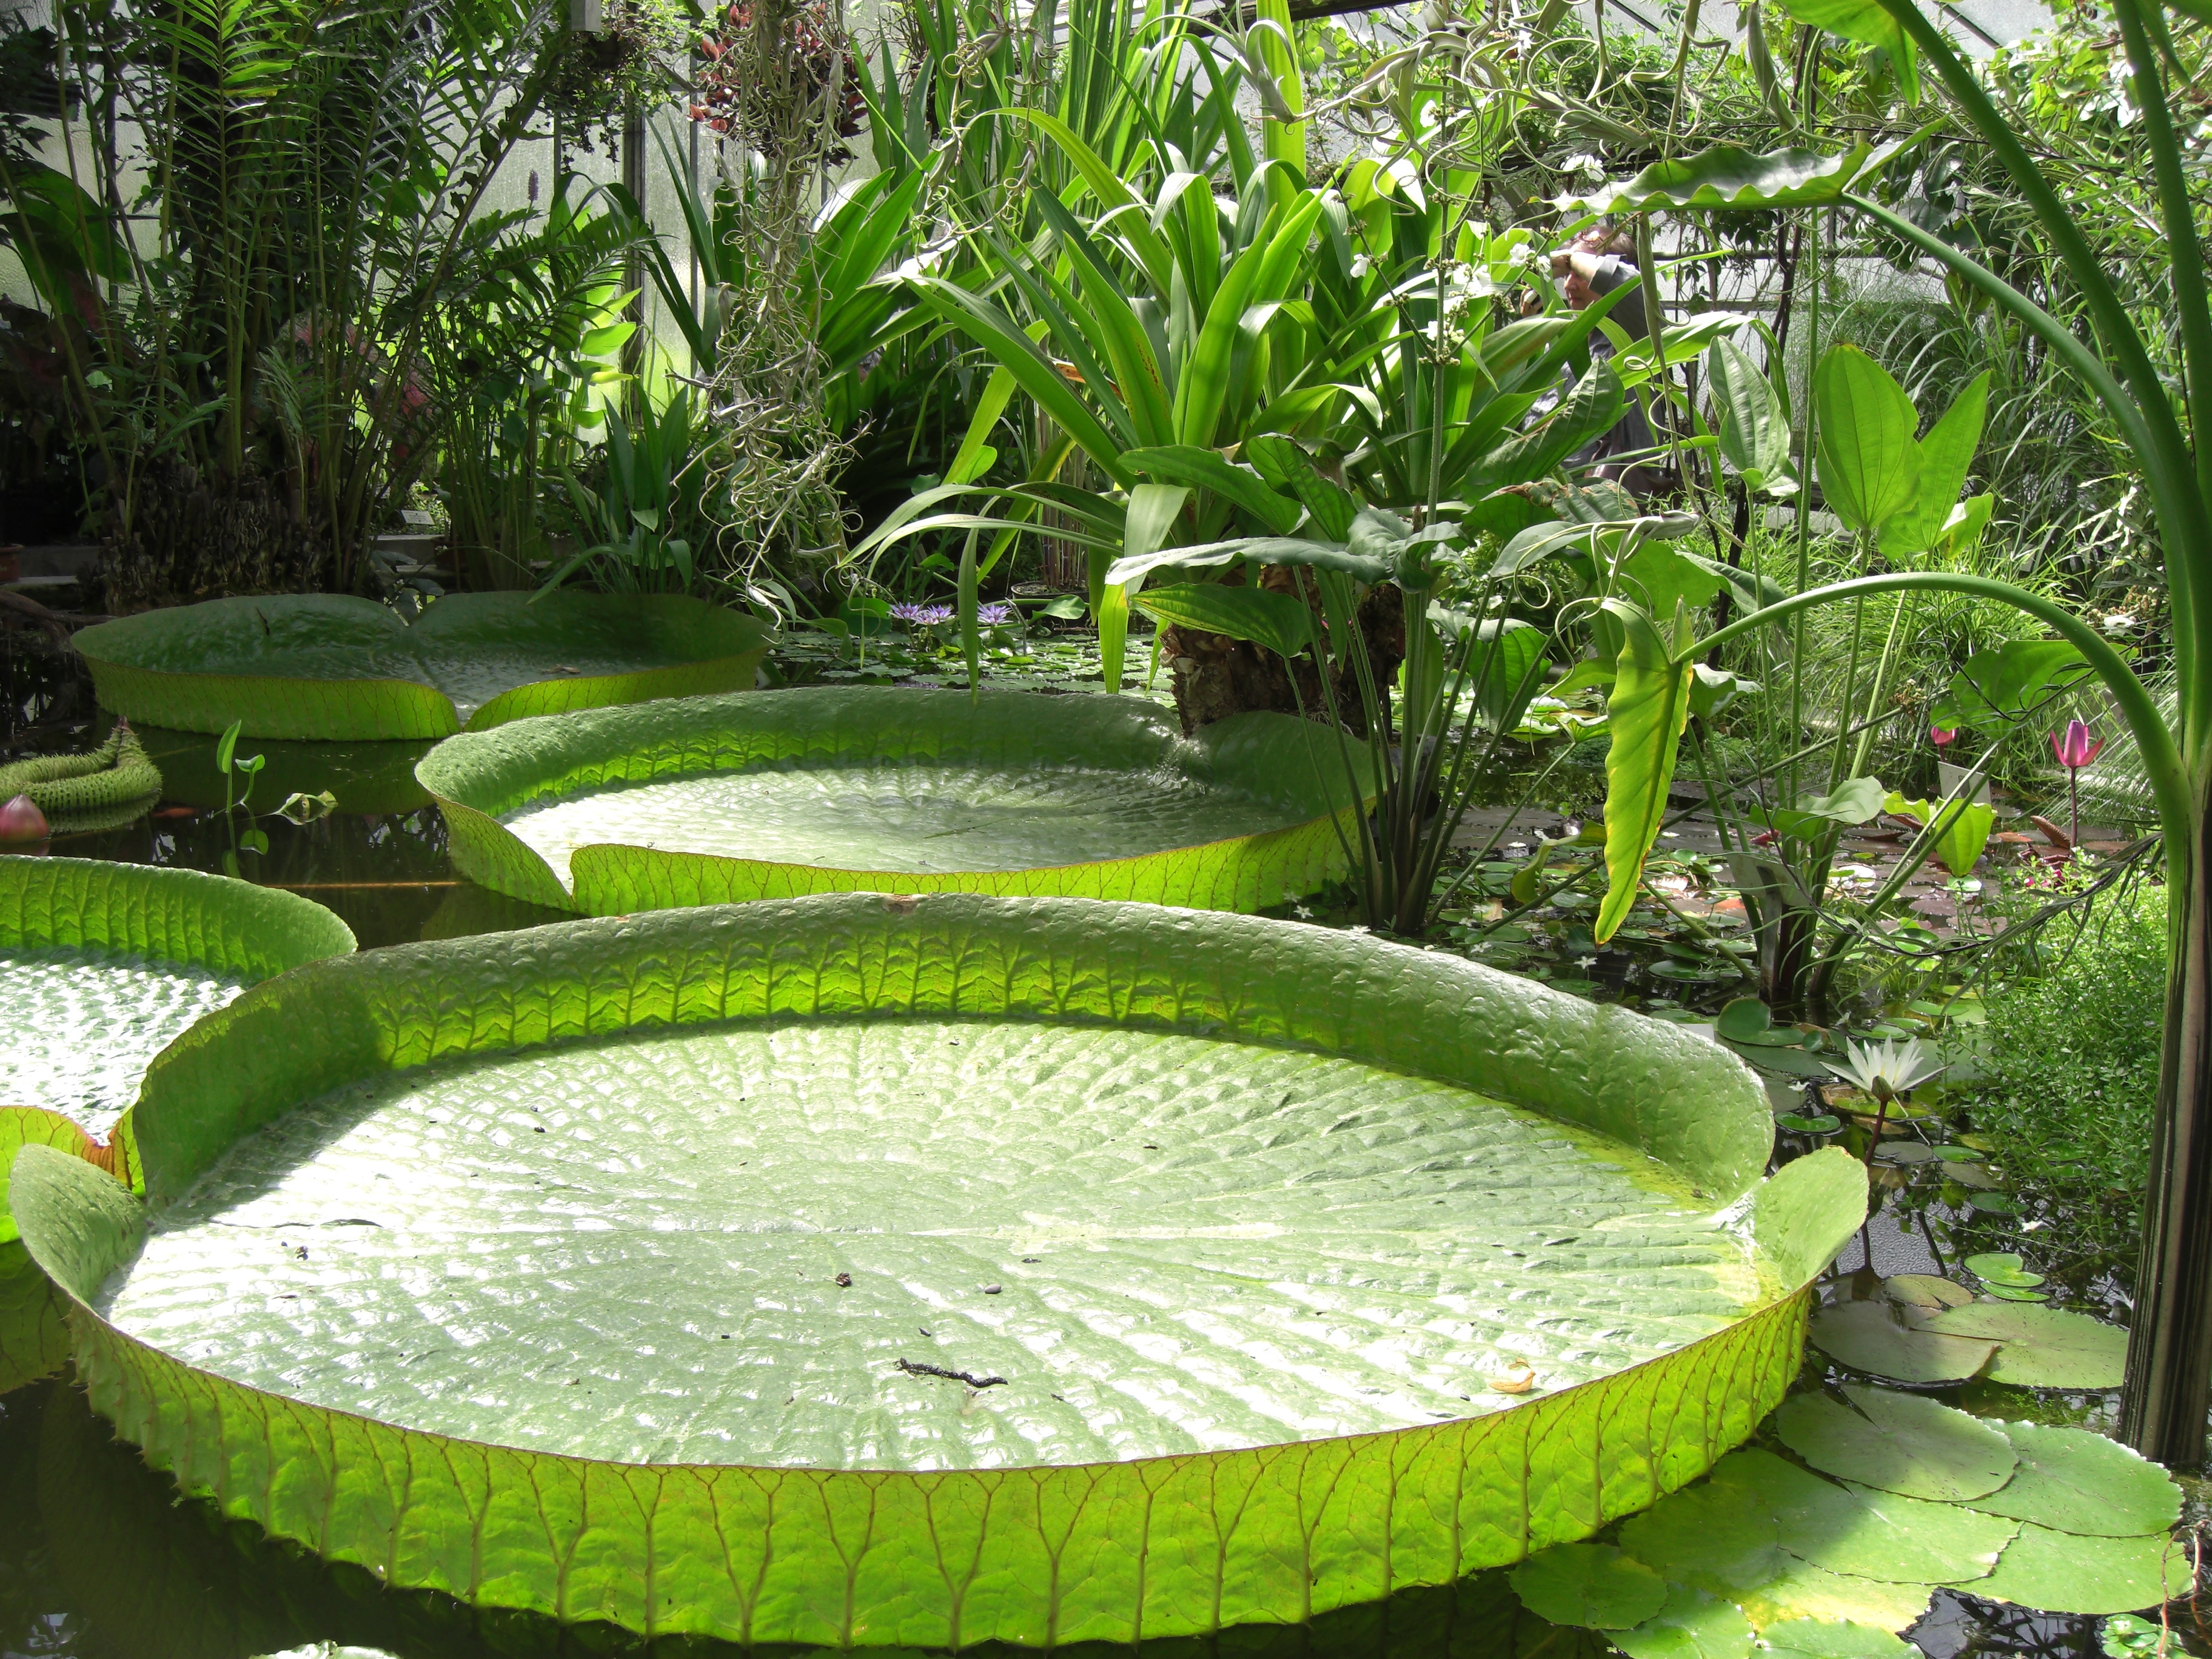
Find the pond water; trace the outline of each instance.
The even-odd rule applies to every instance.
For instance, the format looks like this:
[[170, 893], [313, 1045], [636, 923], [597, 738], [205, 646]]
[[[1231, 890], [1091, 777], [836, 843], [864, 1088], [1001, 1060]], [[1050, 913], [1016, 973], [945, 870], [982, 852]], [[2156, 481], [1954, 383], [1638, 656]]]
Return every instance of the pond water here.
[[[241, 1659], [320, 1640], [380, 1647], [409, 1659], [497, 1654], [524, 1659], [647, 1650], [618, 1632], [474, 1611], [438, 1595], [390, 1593], [359, 1568], [321, 1563], [178, 1494], [91, 1414], [76, 1389], [58, 1381], [0, 1397], [0, 1659]], [[269, 757], [252, 797], [257, 817], [226, 814], [212, 738], [151, 731], [143, 733], [169, 787], [156, 811], [122, 829], [55, 839], [52, 854], [216, 871], [301, 893], [331, 908], [352, 927], [363, 948], [513, 929], [566, 918], [474, 886], [453, 871], [442, 820], [412, 781], [411, 767], [427, 744], [243, 744]], [[1174, 1654], [1406, 1659], [1579, 1659], [1607, 1650], [1588, 1632], [1553, 1629], [1520, 1609], [1498, 1574], [1435, 1593], [1407, 1594], [1297, 1630], [1232, 1631], [1209, 1643], [1176, 1644]], [[2095, 1620], [2037, 1616], [1942, 1591], [1911, 1638], [1929, 1659], [1973, 1654], [2088, 1659], [2100, 1653]], [[1870, 1230], [1867, 1244], [1881, 1272], [1908, 1270], [1889, 1259], [1926, 1221], [1904, 1187], [1893, 1191], [1893, 1218]], [[270, 811], [289, 793], [333, 795], [337, 811], [295, 824]], [[2110, 1396], [2045, 1401], [2043, 1414], [2095, 1422], [2112, 1409]], [[81, 747], [98, 734], [54, 721], [32, 738], [39, 747]], [[1991, 1414], [2022, 1416], [2035, 1401], [2008, 1390], [2008, 1400], [1985, 1403]], [[663, 1644], [652, 1651], [702, 1658], [735, 1650]], [[1808, 1357], [1807, 1382], [1840, 1375]], [[1864, 1251], [1841, 1266], [1866, 1272]], [[256, 851], [249, 827], [267, 838]]]

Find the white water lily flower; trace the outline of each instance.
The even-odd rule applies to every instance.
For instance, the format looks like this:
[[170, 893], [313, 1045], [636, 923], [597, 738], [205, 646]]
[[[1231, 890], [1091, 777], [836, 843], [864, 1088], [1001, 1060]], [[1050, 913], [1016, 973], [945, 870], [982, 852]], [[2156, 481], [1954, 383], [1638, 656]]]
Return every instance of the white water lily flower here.
[[1886, 1039], [1879, 1043], [1848, 1042], [1844, 1060], [1821, 1061], [1836, 1077], [1852, 1083], [1883, 1103], [1939, 1074], [1946, 1067], [1939, 1054], [1914, 1038], [1899, 1043]]

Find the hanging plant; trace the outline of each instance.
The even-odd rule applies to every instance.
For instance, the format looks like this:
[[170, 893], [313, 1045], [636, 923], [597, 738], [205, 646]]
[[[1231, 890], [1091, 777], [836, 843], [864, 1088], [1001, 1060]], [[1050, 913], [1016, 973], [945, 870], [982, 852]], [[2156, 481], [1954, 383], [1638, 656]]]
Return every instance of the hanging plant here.
[[667, 97], [675, 85], [667, 66], [668, 58], [684, 52], [689, 36], [680, 9], [670, 0], [608, 0], [597, 29], [571, 28], [561, 35], [547, 90], [545, 103], [572, 129], [577, 146], [592, 152], [592, 129], [596, 126], [611, 157], [618, 156], [620, 124], [631, 100], [647, 105]]
[[782, 159], [796, 149], [818, 149], [820, 160], [839, 163], [851, 159], [851, 150], [838, 141], [859, 135], [867, 112], [860, 72], [836, 8], [827, 0], [794, 5], [791, 0], [740, 0], [722, 12], [715, 29], [701, 39], [696, 50], [705, 61], [696, 79], [690, 114], [720, 134], [733, 135], [765, 156]]

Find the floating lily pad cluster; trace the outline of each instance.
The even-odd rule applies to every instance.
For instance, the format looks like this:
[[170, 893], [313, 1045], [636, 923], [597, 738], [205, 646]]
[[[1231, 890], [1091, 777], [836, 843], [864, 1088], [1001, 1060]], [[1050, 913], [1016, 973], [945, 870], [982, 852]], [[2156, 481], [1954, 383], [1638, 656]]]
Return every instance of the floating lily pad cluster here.
[[145, 1200], [76, 1159], [26, 1147], [14, 1175], [25, 1237], [69, 1294], [76, 1362], [94, 1404], [187, 1491], [326, 1554], [479, 1602], [654, 1631], [853, 1645], [1127, 1641], [1304, 1618], [1463, 1576], [1587, 1533], [1706, 1468], [1780, 1400], [1799, 1363], [1805, 1286], [1864, 1216], [1863, 1171], [1833, 1151], [1760, 1178], [1771, 1133], [1761, 1091], [1735, 1062], [1693, 1036], [1430, 954], [1288, 923], [1089, 901], [828, 895], [560, 926], [313, 964], [246, 993], [160, 1057], [136, 1109]]
[[683, 596], [555, 593], [462, 593], [439, 599], [410, 624], [388, 606], [347, 596], [299, 595], [222, 599], [116, 619], [82, 631], [75, 641], [90, 666], [100, 704], [131, 719], [173, 729], [216, 733], [242, 721], [244, 737], [343, 741], [436, 738], [538, 714], [751, 687], [769, 634], [754, 617]]
[[2020, 1271], [2017, 1256], [1974, 1258], [2002, 1278], [1984, 1286], [1996, 1299], [1979, 1300], [1966, 1287], [1931, 1275], [1895, 1275], [1882, 1282], [1875, 1296], [1834, 1303], [1816, 1314], [1810, 1332], [1814, 1345], [1850, 1370], [1904, 1382], [1930, 1385], [1979, 1377], [2019, 1387], [2092, 1391], [2118, 1388], [2124, 1380], [2127, 1334], [2091, 1316], [1997, 1294], [2034, 1287], [2039, 1277]]
[[1570, 1544], [1534, 1556], [1512, 1573], [1514, 1586], [1531, 1609], [1553, 1622], [1601, 1630], [1631, 1659], [1747, 1659], [1760, 1650], [1832, 1659], [1911, 1655], [1897, 1635], [1922, 1617], [1938, 1587], [2041, 1611], [2094, 1615], [2137, 1612], [2186, 1590], [2191, 1569], [2172, 1534], [2182, 1494], [2163, 1471], [2115, 1443], [2081, 1429], [1986, 1421], [1924, 1398], [1866, 1386], [1791, 1397], [1770, 1425], [1779, 1449], [1754, 1446], [1730, 1453], [1704, 1479], [1619, 1527], [1616, 1542]]

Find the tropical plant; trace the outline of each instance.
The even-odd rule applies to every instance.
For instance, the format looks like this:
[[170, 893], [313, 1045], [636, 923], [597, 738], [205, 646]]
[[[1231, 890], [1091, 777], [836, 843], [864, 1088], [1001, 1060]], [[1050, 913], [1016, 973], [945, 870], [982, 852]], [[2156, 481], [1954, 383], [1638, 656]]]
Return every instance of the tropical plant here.
[[[448, 307], [526, 268], [536, 251], [483, 210], [489, 184], [541, 109], [558, 12], [553, 0], [414, 0], [364, 9], [327, 0], [138, 7], [103, 1], [58, 13], [57, 62], [68, 81], [67, 169], [8, 166], [1, 174], [26, 269], [48, 313], [68, 321], [55, 335], [74, 434], [98, 459], [110, 513], [112, 603], [215, 592], [368, 583], [368, 542], [392, 497], [423, 468], [442, 387], [428, 379], [434, 331]], [[128, 229], [143, 210], [149, 237]]]
[[[2179, 732], [2169, 730], [2151, 693], [2101, 632], [2062, 605], [1991, 577], [1928, 569], [1875, 574], [1792, 595], [1701, 638], [1690, 630], [1661, 640], [1632, 665], [1636, 681], [1665, 715], [1637, 726], [1616, 725], [1608, 769], [1615, 789], [1638, 793], [1672, 769], [1695, 662], [1717, 646], [1810, 608], [1879, 592], [1947, 588], [2011, 605], [2039, 617], [2088, 664], [2137, 743], [2164, 832], [2172, 931], [2161, 1089], [2122, 1426], [2136, 1448], [2166, 1462], [2193, 1464], [2202, 1457], [2212, 1386], [2212, 1169], [2197, 1154], [2212, 1130], [2212, 899], [2201, 868], [2212, 791], [2212, 472], [2200, 470], [2206, 451], [2185, 424], [2194, 391], [2212, 376], [2212, 318], [2192, 199], [2159, 42], [2166, 34], [2162, 8], [2114, 0], [2157, 193], [2160, 224], [2173, 253], [2173, 292], [2185, 373], [2179, 400], [2070, 210], [1942, 31], [1909, 0], [1857, 0], [1804, 15], [1821, 27], [1882, 46], [1909, 85], [1923, 56], [2060, 256], [2083, 300], [2095, 347], [1987, 265], [1867, 194], [1866, 157], [1859, 150], [1835, 157], [1709, 155], [1650, 169], [1610, 195], [1617, 206], [1680, 209], [1727, 187], [1736, 202], [1827, 201], [1863, 215], [2002, 310], [2092, 389], [2134, 453], [2156, 518], [2172, 602]], [[1604, 918], [1608, 933], [1626, 914], [1657, 820], [1623, 816], [1607, 848], [1613, 878]], [[1887, 462], [1858, 470], [1862, 501], [1913, 495], [1910, 465]]]

